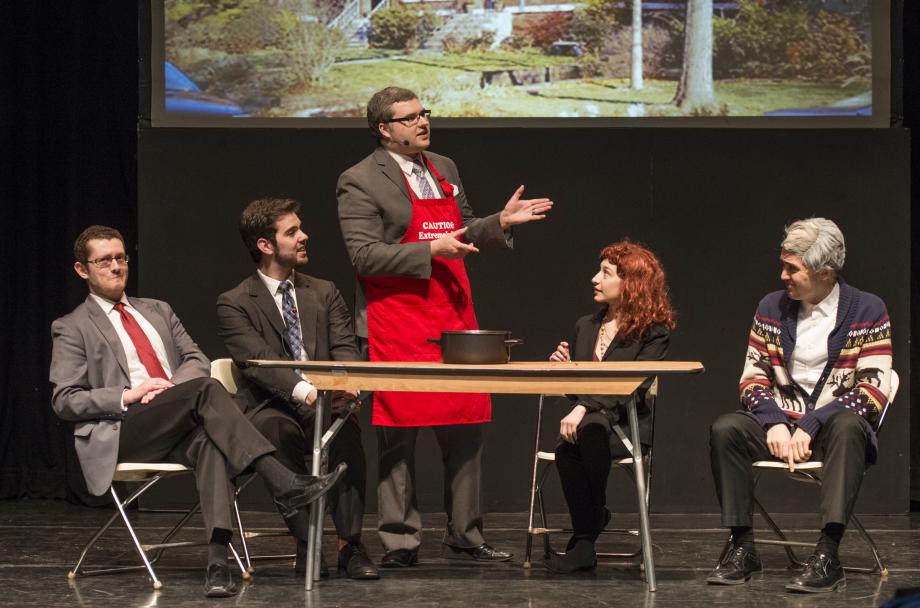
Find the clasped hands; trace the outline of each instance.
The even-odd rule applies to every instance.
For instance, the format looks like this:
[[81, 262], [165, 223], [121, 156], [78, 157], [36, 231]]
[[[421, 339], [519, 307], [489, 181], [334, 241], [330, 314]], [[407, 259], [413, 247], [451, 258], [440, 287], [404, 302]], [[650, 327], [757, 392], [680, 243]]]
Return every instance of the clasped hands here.
[[[502, 230], [506, 230], [512, 226], [526, 223], [531, 221], [545, 219], [545, 213], [551, 209], [554, 203], [549, 198], [527, 199], [521, 199], [525, 186], [521, 185], [507, 202], [499, 217]], [[447, 233], [430, 242], [431, 256], [449, 259], [460, 259], [471, 253], [478, 253], [479, 249], [473, 243], [465, 243], [459, 240], [467, 231], [467, 226]]]
[[[337, 390], [332, 392], [332, 397], [330, 409], [332, 414], [335, 415], [342, 413], [350, 402], [356, 398], [358, 393], [354, 391], [342, 390]], [[308, 395], [305, 404], [311, 408], [315, 407], [315, 402], [318, 397], [318, 393], [317, 389], [312, 389]], [[354, 410], [356, 414], [361, 408], [361, 404], [359, 401]]]
[[124, 406], [128, 406], [138, 403], [145, 405], [149, 403], [158, 395], [168, 389], [174, 386], [170, 381], [156, 377], [152, 377], [145, 380], [140, 384], [133, 388], [124, 390], [122, 396], [122, 402]]
[[810, 448], [811, 436], [799, 427], [791, 434], [788, 427], [784, 424], [776, 424], [768, 429], [766, 441], [769, 451], [774, 457], [787, 462], [790, 472], [795, 471], [795, 464], [805, 462], [811, 457], [812, 452]]

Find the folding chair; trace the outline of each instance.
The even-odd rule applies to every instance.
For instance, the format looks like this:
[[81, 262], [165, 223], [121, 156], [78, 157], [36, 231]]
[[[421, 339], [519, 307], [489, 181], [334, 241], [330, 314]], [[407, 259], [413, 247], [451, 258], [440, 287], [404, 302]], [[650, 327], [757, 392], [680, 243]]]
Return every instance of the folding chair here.
[[[172, 539], [198, 511], [200, 502], [190, 508], [158, 544], [141, 544], [125, 509], [163, 478], [194, 472], [191, 468], [176, 463], [118, 463], [112, 482], [138, 482], [143, 484], [123, 501], [113, 486], [109, 489], [117, 511], [100, 527], [84, 547], [76, 564], [68, 573], [68, 579], [73, 580], [78, 576], [88, 576], [146, 570], [151, 580], [154, 589], [161, 589], [163, 585], [156, 575], [153, 566], [160, 558], [166, 549], [184, 547], [206, 545], [204, 541], [191, 541], [171, 542]], [[142, 561], [142, 565], [100, 568], [88, 570], [82, 566], [89, 551], [120, 516], [132, 540], [134, 547]], [[244, 578], [248, 578], [239, 556], [231, 545], [230, 550], [242, 572]]]
[[[755, 470], [754, 487], [755, 491], [761, 474], [766, 471], [782, 471], [792, 480], [821, 486], [822, 461], [812, 461], [796, 464], [795, 470], [790, 472], [786, 463], [778, 460], [756, 461], [751, 464]], [[755, 507], [778, 539], [758, 539], [756, 544], [783, 546], [791, 566], [803, 567], [805, 563], [793, 552], [793, 547], [801, 547], [812, 548], [815, 544], [789, 540], [755, 495], [754, 500]], [[855, 514], [851, 514], [850, 521], [856, 528], [872, 553], [875, 564], [872, 568], [844, 566], [844, 571], [873, 574], [877, 573], [886, 578], [889, 572], [883, 563], [875, 543]], [[896, 372], [892, 370], [888, 402], [880, 415], [876, 430], [879, 433], [890, 405], [895, 399], [899, 386], [899, 378]], [[731, 548], [732, 537], [730, 534], [716, 564], [721, 563]]]
[[[540, 450], [544, 403], [544, 395], [540, 395], [539, 400], [535, 437], [535, 444], [531, 483], [531, 489], [528, 525], [524, 559], [524, 568], [531, 568], [532, 549], [534, 537], [539, 536], [543, 538], [544, 559], [564, 554], [554, 550], [551, 545], [550, 534], [563, 532], [572, 533], [570, 528], [550, 528], [544, 502], [543, 488], [555, 461], [555, 452]], [[616, 458], [612, 461], [613, 468], [624, 471], [635, 486], [635, 464], [632, 457]], [[642, 453], [645, 461], [645, 501], [648, 506], [650, 488], [652, 461], [652, 449], [650, 447]], [[641, 545], [636, 550], [621, 552], [597, 552], [597, 558], [615, 558], [626, 559], [642, 557]], [[652, 436], [654, 433], [655, 403], [658, 391], [658, 382], [657, 377], [646, 393], [645, 402], [651, 408], [652, 424]], [[623, 535], [639, 538], [640, 531], [636, 529], [606, 529], [601, 533]], [[614, 431], [629, 453], [632, 451], [632, 444], [619, 427], [615, 427]], [[539, 511], [541, 527], [534, 527], [534, 516], [535, 506]], [[644, 570], [644, 566], [640, 558], [640, 570]]]

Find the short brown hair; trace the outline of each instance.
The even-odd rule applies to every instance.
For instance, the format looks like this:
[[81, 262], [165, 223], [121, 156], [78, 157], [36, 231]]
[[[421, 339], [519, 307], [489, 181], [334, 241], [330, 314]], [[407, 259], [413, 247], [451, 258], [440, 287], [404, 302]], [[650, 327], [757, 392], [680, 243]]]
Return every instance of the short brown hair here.
[[378, 140], [382, 138], [377, 125], [393, 118], [392, 107], [395, 103], [414, 100], [418, 98], [416, 94], [412, 91], [404, 88], [394, 86], [385, 88], [377, 92], [372, 96], [367, 105], [367, 119], [369, 127]]
[[117, 229], [101, 225], [92, 225], [81, 232], [74, 243], [73, 253], [75, 261], [85, 264], [88, 262], [88, 242], [91, 240], [104, 240], [117, 239], [124, 245], [125, 241], [122, 235]]
[[254, 262], [260, 263], [262, 254], [257, 245], [259, 239], [264, 238], [277, 245], [275, 237], [276, 231], [275, 224], [280, 217], [293, 213], [298, 213], [301, 206], [299, 202], [293, 199], [277, 198], [265, 198], [255, 200], [249, 203], [240, 216], [239, 227], [240, 235]]

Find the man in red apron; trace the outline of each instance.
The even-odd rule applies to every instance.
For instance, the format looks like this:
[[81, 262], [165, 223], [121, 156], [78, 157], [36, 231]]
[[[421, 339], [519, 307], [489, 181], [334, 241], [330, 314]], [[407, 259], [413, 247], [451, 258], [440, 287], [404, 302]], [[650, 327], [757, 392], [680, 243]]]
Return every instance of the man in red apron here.
[[[442, 330], [478, 329], [463, 258], [483, 246], [512, 247], [510, 227], [543, 218], [554, 203], [547, 199], [522, 200], [523, 185], [515, 192], [502, 211], [481, 219], [474, 217], [452, 159], [424, 151], [431, 145], [429, 115], [412, 91], [391, 86], [376, 93], [368, 103], [368, 123], [380, 146], [369, 156], [340, 176], [337, 188], [339, 218], [344, 240], [359, 280], [356, 298], [356, 332], [366, 345], [370, 361], [439, 361], [439, 346], [427, 342], [427, 338], [439, 337]], [[442, 453], [445, 479], [445, 508], [448, 518], [444, 541], [445, 556], [482, 561], [506, 561], [512, 554], [489, 547], [483, 538], [480, 502], [482, 437], [480, 424], [491, 420], [490, 398], [485, 394], [378, 392], [374, 395], [373, 420], [377, 434], [379, 463], [378, 502], [378, 530], [386, 552], [382, 567], [407, 567], [416, 564], [422, 525], [416, 502], [414, 450], [419, 427], [432, 426]]]

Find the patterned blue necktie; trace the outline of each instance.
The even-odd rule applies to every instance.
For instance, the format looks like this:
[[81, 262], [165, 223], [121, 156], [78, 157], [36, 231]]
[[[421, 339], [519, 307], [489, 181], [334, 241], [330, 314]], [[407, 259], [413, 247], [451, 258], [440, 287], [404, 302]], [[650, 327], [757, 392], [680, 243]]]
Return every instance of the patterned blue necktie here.
[[288, 343], [291, 349], [292, 355], [295, 360], [302, 360], [304, 351], [298, 314], [292, 291], [293, 287], [289, 281], [284, 281], [279, 284], [279, 288], [282, 292], [282, 314], [286, 329], [286, 335]]
[[424, 199], [432, 199], [437, 198], [428, 181], [426, 172], [420, 161], [413, 161], [413, 166], [412, 175], [416, 178], [416, 182], [419, 189], [419, 198]]

